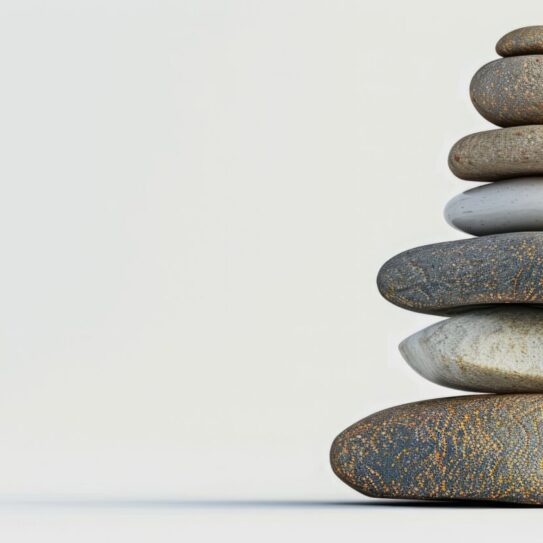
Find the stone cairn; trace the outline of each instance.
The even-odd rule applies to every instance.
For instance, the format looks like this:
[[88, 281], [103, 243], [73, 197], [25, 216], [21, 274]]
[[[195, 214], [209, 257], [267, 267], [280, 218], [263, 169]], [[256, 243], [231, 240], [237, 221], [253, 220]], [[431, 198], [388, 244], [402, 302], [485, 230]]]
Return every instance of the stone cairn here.
[[502, 57], [483, 66], [472, 79], [469, 96], [481, 116], [501, 128], [468, 135], [453, 145], [448, 162], [453, 174], [464, 180], [492, 182], [467, 191], [453, 198], [444, 209], [447, 222], [460, 230], [477, 237], [419, 247], [401, 253], [382, 265], [377, 281], [380, 293], [390, 302], [406, 310], [448, 317], [404, 340], [399, 348], [407, 363], [422, 376], [440, 385], [467, 391], [488, 393], [416, 402], [380, 411], [350, 426], [335, 439], [331, 451], [332, 470], [347, 484], [370, 497], [416, 499], [489, 500], [543, 505], [543, 25], [514, 30], [499, 40], [495, 50]]

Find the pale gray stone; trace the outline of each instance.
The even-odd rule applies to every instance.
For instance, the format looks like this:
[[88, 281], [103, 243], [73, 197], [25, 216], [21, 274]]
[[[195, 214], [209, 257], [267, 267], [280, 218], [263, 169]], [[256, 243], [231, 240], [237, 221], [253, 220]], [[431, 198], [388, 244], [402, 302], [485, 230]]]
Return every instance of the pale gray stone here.
[[508, 180], [480, 186], [462, 193], [450, 200], [445, 207], [444, 214], [446, 221], [452, 226], [464, 232], [477, 236], [510, 232], [537, 231], [543, 231], [543, 177], [534, 177]]
[[432, 382], [455, 389], [483, 392], [543, 392], [543, 309], [520, 306], [512, 306], [477, 310], [441, 321], [405, 339], [399, 346], [400, 352], [411, 367], [421, 375]]

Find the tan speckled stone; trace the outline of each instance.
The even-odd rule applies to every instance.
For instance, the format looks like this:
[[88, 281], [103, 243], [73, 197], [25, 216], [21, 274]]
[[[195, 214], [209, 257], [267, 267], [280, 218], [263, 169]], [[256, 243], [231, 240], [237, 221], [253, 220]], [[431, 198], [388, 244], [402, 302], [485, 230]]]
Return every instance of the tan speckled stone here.
[[331, 465], [336, 475], [355, 490], [372, 497], [410, 499], [484, 500], [543, 505], [543, 394], [487, 394], [437, 399], [401, 405], [375, 413], [350, 426], [335, 439], [330, 452]]
[[543, 124], [543, 55], [531, 55], [504, 58], [496, 60], [485, 65], [476, 73], [471, 82], [470, 89], [471, 99], [475, 107], [482, 116], [491, 122], [502, 127], [533, 124]]
[[529, 26], [517, 29], [510, 32], [503, 36], [498, 42], [496, 46], [496, 51], [500, 56], [505, 57], [534, 54], [543, 54], [543, 26], [539, 25], [537, 26]]
[[448, 163], [451, 170], [456, 176], [464, 180], [485, 181], [493, 181], [516, 177], [535, 175], [543, 175], [543, 125], [529, 125], [492, 130], [471, 134], [458, 141], [452, 148], [449, 155]]

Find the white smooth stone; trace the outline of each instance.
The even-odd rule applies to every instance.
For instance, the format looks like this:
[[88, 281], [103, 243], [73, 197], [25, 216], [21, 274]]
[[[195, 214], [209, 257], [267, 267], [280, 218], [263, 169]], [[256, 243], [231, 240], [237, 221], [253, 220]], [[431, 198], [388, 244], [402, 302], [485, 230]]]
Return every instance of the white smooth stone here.
[[447, 223], [462, 231], [476, 236], [509, 232], [532, 231], [543, 231], [543, 177], [527, 177], [495, 182], [480, 186], [462, 193], [450, 200], [445, 207], [444, 214]]
[[543, 392], [543, 309], [523, 306], [511, 306], [476, 310], [446, 319], [420, 331], [404, 340], [398, 348], [409, 365], [422, 376], [435, 383], [452, 388], [469, 391], [506, 393], [511, 392]]

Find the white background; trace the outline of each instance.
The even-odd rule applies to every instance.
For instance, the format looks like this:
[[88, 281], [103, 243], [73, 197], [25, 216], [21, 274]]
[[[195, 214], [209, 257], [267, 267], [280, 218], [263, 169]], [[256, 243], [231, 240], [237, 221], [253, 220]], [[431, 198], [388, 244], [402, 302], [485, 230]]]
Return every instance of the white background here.
[[[540, 1], [432, 1], [246, 0], [0, 0], [0, 498], [0, 528], [11, 540], [152, 541], [190, 535], [192, 540], [336, 540], [367, 535], [445, 539], [468, 531], [495, 532], [510, 538], [539, 517], [537, 510], [374, 506], [336, 479], [327, 465], [331, 439], [351, 423], [379, 409], [414, 400], [458, 394], [420, 379], [400, 358], [396, 346], [403, 338], [438, 319], [399, 310], [379, 297], [374, 280], [380, 266], [394, 254], [417, 245], [463, 237], [445, 224], [441, 212], [448, 198], [476, 184], [456, 180], [445, 165], [450, 146], [465, 134], [492, 128], [469, 103], [468, 85], [477, 68], [496, 57], [493, 45], [512, 28], [543, 22]], [[192, 503], [184, 500], [276, 500], [280, 503]], [[13, 500], [40, 500], [41, 506], [13, 505]]]

